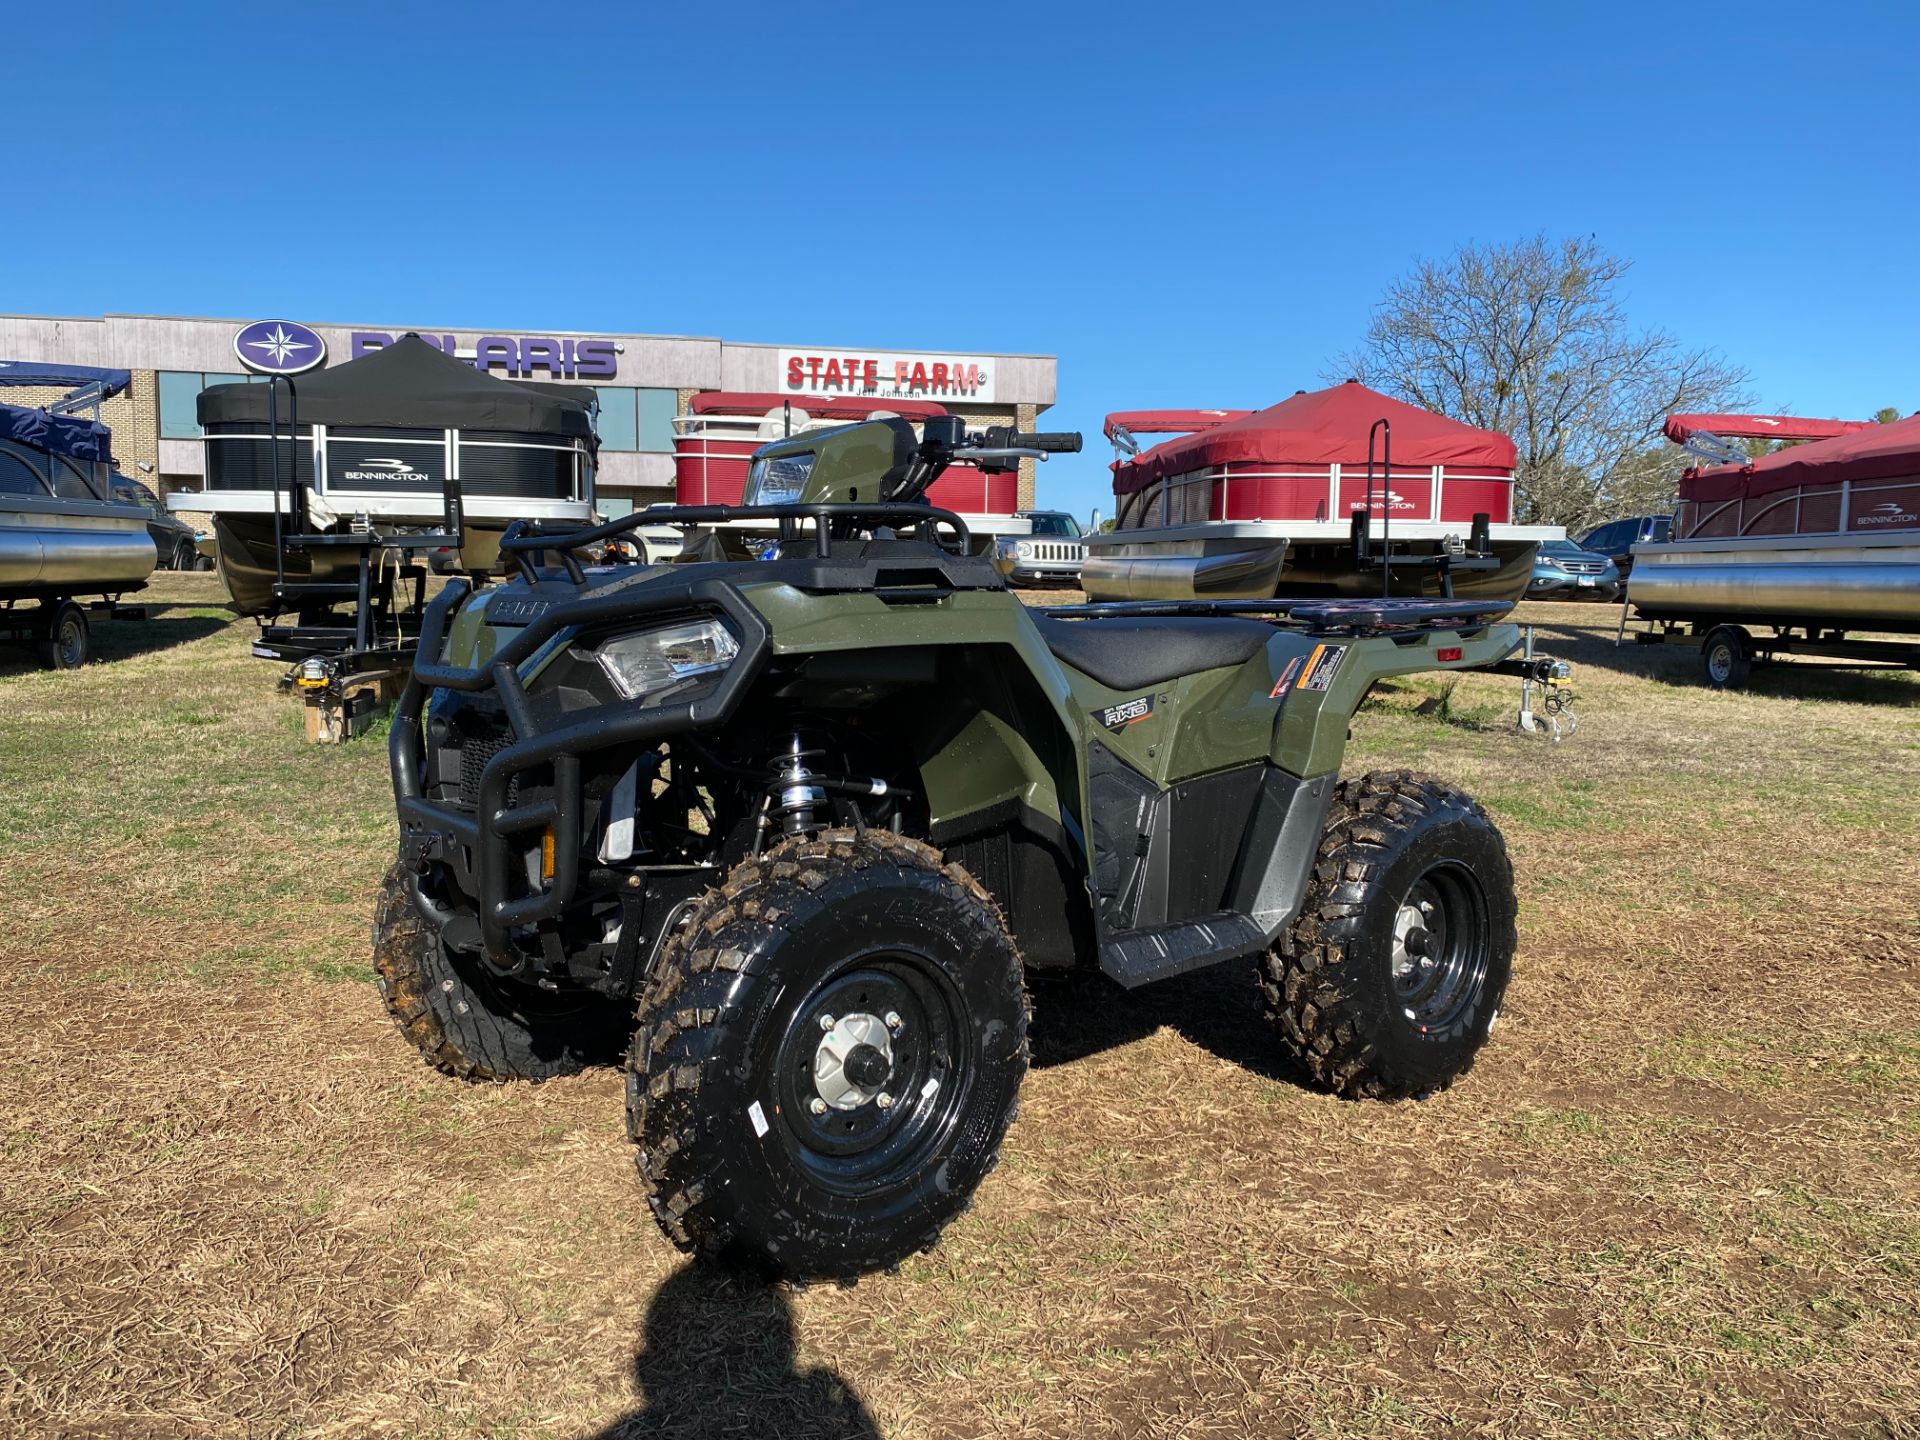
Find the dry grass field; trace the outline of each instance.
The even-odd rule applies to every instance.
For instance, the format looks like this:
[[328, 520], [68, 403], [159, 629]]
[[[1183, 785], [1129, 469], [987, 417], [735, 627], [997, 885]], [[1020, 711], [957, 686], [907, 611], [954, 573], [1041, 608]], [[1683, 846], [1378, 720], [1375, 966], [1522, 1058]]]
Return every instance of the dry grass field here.
[[1699, 688], [1691, 652], [1612, 648], [1612, 609], [1531, 606], [1545, 647], [1576, 662], [1584, 726], [1559, 746], [1511, 730], [1514, 683], [1473, 675], [1446, 696], [1425, 679], [1372, 701], [1356, 720], [1352, 767], [1418, 766], [1476, 792], [1505, 829], [1520, 875], [1522, 953], [1495, 1042], [1458, 1088], [1421, 1105], [1346, 1104], [1302, 1088], [1266, 1035], [1251, 977], [1235, 966], [1127, 995], [1093, 979], [1036, 988], [1035, 1069], [1002, 1166], [937, 1252], [850, 1290], [763, 1291], [688, 1268], [647, 1217], [624, 1137], [617, 1072], [532, 1087], [469, 1087], [427, 1071], [386, 1020], [366, 962], [369, 903], [393, 842], [382, 745], [313, 748], [206, 576], [157, 585], [164, 614], [98, 631], [106, 662], [63, 676], [0, 657], [0, 1112], [0, 1433], [32, 1436], [173, 1437], [1004, 1436], [1917, 1436], [1920, 1415], [1920, 683], [1791, 663], [1726, 696]]

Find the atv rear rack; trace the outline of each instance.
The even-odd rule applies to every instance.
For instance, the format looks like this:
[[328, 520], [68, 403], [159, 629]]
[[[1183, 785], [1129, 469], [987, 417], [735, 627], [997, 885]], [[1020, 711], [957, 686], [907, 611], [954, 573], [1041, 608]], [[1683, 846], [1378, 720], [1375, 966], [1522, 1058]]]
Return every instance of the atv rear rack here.
[[1511, 608], [1511, 601], [1432, 600], [1413, 598], [1382, 598], [1378, 599], [1222, 600], [1117, 601], [1054, 607], [1035, 607], [1035, 613], [1057, 619], [1092, 619], [1118, 617], [1193, 616], [1242, 616], [1290, 622], [1316, 633], [1381, 634], [1474, 628], [1500, 620]]

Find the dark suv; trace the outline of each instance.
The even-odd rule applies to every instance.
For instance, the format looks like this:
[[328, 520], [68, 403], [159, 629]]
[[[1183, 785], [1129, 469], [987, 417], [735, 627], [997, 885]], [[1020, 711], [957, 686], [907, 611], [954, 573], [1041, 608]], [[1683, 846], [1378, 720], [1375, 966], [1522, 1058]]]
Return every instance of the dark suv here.
[[1629, 576], [1632, 566], [1631, 547], [1638, 543], [1665, 543], [1671, 534], [1671, 515], [1628, 517], [1595, 527], [1577, 539], [1580, 548], [1609, 556], [1613, 561], [1623, 582]]
[[114, 471], [111, 478], [113, 501], [145, 510], [147, 529], [156, 547], [158, 567], [163, 569], [192, 570], [212, 568], [212, 561], [199, 553], [197, 532], [167, 509], [145, 484]]

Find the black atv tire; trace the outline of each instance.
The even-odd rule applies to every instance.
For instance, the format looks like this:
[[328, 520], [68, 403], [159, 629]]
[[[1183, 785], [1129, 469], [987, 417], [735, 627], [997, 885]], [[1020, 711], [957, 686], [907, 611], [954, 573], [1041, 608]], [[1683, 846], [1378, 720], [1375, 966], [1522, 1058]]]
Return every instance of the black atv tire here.
[[[696, 1256], [794, 1281], [851, 1280], [931, 1248], [996, 1163], [1027, 1065], [1028, 1007], [1020, 958], [994, 900], [968, 873], [925, 844], [884, 831], [833, 829], [812, 840], [793, 840], [735, 866], [723, 885], [702, 897], [665, 947], [642, 999], [628, 1060], [627, 1123], [654, 1214], [673, 1243]], [[844, 1027], [863, 1028], [878, 1041], [829, 1056]]]
[[1516, 941], [1514, 880], [1503, 837], [1479, 805], [1459, 790], [1411, 772], [1380, 772], [1345, 781], [1337, 787], [1301, 911], [1261, 961], [1261, 986], [1282, 1041], [1318, 1084], [1344, 1097], [1395, 1100], [1438, 1092], [1466, 1073], [1493, 1028], [1510, 975]]
[[448, 952], [437, 930], [421, 916], [407, 893], [408, 867], [396, 863], [382, 882], [372, 927], [373, 961], [385, 1005], [402, 1032], [430, 1065], [460, 1079], [479, 1082], [537, 1081], [576, 1073], [592, 1065], [615, 1063], [627, 1034], [624, 1007], [598, 995], [581, 993], [552, 994], [492, 977], [479, 957]]
[[71, 600], [46, 602], [47, 613], [40, 634], [34, 641], [35, 656], [42, 668], [50, 670], [72, 670], [81, 668], [92, 659], [92, 644], [89, 624], [82, 608]]

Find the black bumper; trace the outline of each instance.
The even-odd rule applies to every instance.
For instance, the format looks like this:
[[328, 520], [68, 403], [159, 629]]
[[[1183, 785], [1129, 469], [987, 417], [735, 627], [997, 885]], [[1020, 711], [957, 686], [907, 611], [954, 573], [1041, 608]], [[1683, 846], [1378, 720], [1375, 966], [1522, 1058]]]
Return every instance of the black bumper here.
[[[734, 585], [708, 577], [681, 584], [549, 600], [536, 594], [524, 606], [530, 622], [484, 666], [468, 669], [438, 663], [448, 618], [471, 591], [464, 581], [451, 582], [424, 614], [414, 671], [394, 711], [389, 749], [404, 858], [453, 861], [471, 882], [482, 949], [495, 964], [511, 966], [510, 930], [558, 916], [579, 891], [583, 819], [582, 756], [725, 724], [770, 656], [770, 631]], [[727, 617], [738, 635], [741, 653], [712, 687], [687, 700], [656, 706], [620, 701], [569, 713], [543, 726], [530, 703], [517, 668], [564, 630], [607, 623], [642, 624], [649, 619], [717, 612]], [[471, 812], [428, 800], [423, 782], [423, 716], [429, 692], [441, 688], [470, 693], [494, 691], [510, 726], [512, 741], [489, 758], [480, 780], [477, 804]], [[511, 838], [550, 828], [555, 839], [551, 878], [538, 888], [514, 887]], [[552, 786], [548, 798], [510, 806], [507, 798], [516, 775], [538, 766], [551, 766]], [[423, 904], [427, 917], [440, 925], [446, 916]]]

